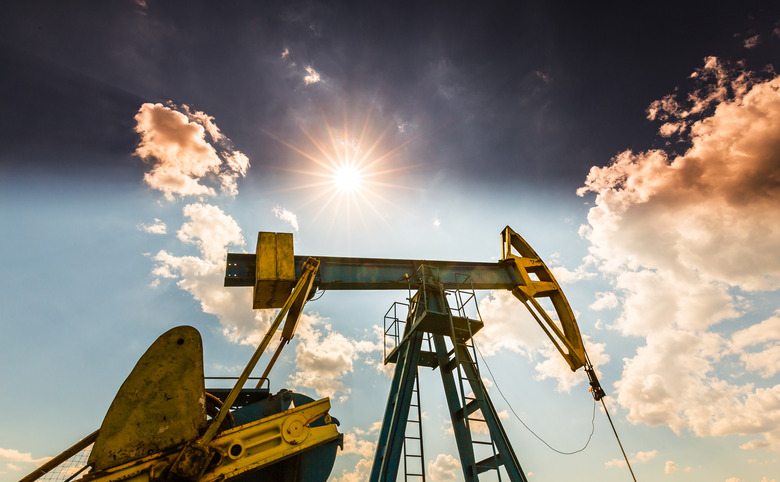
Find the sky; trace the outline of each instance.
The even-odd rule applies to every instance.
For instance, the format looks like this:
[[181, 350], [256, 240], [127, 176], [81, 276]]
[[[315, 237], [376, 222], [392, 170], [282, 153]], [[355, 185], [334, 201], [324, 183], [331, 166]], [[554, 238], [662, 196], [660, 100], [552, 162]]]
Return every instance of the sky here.
[[[253, 252], [257, 231], [293, 232], [296, 254], [496, 262], [500, 257], [500, 233], [507, 224], [522, 235], [553, 269], [572, 307], [607, 394], [605, 400], [638, 480], [780, 481], [780, 78], [780, 7], [774, 2], [741, 2], [719, 10], [710, 2], [658, 2], [597, 7], [579, 2], [340, 2], [125, 2], [15, 2], [0, 17], [0, 136], [0, 268], [0, 382], [0, 482], [17, 480], [99, 426], [117, 390], [147, 347], [167, 329], [185, 324], [197, 327], [203, 338], [206, 376], [238, 376], [274, 313], [251, 310], [251, 289], [222, 287], [226, 252]], [[483, 378], [529, 480], [631, 480], [602, 408], [594, 406], [583, 371], [571, 373], [519, 302], [507, 292], [478, 292], [485, 328], [476, 338]], [[384, 314], [405, 292], [328, 292], [308, 304], [297, 334], [271, 374], [271, 390], [294, 389], [315, 398], [328, 396], [346, 439], [330, 480], [366, 480], [393, 369], [382, 364]], [[427, 475], [432, 482], [462, 480], [439, 375], [426, 369], [420, 373]]]

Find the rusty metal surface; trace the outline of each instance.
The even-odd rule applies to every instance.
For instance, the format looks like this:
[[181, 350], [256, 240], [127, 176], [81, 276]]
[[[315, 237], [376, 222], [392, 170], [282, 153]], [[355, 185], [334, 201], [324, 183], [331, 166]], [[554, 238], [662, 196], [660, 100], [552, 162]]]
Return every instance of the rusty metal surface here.
[[204, 378], [203, 373], [202, 343], [200, 335], [193, 327], [181, 326], [170, 330], [158, 338], [143, 355], [119, 390], [104, 419], [89, 460], [95, 471], [115, 466], [156, 453], [197, 438], [199, 431], [206, 423]]

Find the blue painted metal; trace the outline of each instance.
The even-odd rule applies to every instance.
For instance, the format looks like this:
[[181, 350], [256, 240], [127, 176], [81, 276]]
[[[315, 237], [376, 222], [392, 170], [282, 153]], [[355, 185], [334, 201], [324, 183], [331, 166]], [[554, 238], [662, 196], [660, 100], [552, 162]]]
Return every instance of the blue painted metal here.
[[424, 334], [420, 331], [408, 332], [400, 345], [401, 355], [396, 366], [380, 433], [371, 473], [369, 480], [373, 482], [395, 482], [399, 467], [399, 461], [413, 392], [417, 375], [417, 363]]
[[[386, 315], [385, 335], [396, 340], [384, 361], [397, 364], [380, 435], [371, 478], [372, 482], [395, 481], [400, 461], [401, 442], [405, 433], [418, 365], [438, 367], [441, 375], [464, 477], [467, 482], [477, 482], [481, 473], [495, 469], [501, 481], [500, 466], [504, 469], [510, 480], [514, 482], [527, 481], [480, 377], [471, 340], [475, 331], [482, 327], [481, 320], [468, 318], [463, 300], [477, 301], [472, 290], [464, 296], [465, 277], [461, 276], [456, 291], [449, 293], [454, 296], [456, 306], [451, 308], [435, 267], [424, 266], [408, 281], [420, 287], [411, 298], [406, 322], [398, 320], [396, 305]], [[474, 440], [472, 423], [487, 423], [490, 441]], [[427, 337], [433, 340], [434, 352], [422, 350], [422, 340]], [[481, 456], [475, 447], [490, 448], [489, 452], [482, 451]], [[478, 410], [484, 418], [473, 417]], [[468, 388], [473, 395], [466, 395]]]
[[[325, 482], [330, 475], [337, 454], [337, 450], [343, 443], [343, 437], [311, 449], [272, 465], [245, 475], [232, 479], [238, 482], [253, 482], [261, 480], [270, 480], [282, 482]], [[274, 395], [268, 395], [258, 401], [234, 410], [232, 414], [237, 425], [248, 423], [282, 412], [296, 406], [302, 406], [315, 400], [305, 395], [287, 390], [282, 390]], [[322, 417], [309, 424], [313, 427], [326, 425], [326, 418]], [[331, 422], [339, 424], [335, 418], [331, 418]]]
[[[396, 321], [389, 327], [385, 326], [385, 338], [395, 336], [396, 342], [388, 354], [385, 350], [385, 363], [397, 363], [370, 480], [395, 482], [418, 365], [438, 367], [441, 373], [465, 478], [469, 481], [479, 480], [479, 474], [495, 469], [501, 481], [501, 466], [513, 482], [527, 480], [520, 466], [479, 374], [472, 337], [483, 325], [477, 310], [477, 317], [468, 317], [463, 310], [462, 289], [467, 279], [471, 294], [466, 297], [476, 303], [474, 290], [495, 289], [510, 289], [529, 309], [573, 370], [585, 364], [581, 338], [571, 310], [553, 276], [538, 256], [519, 235], [507, 227], [502, 234], [502, 259], [496, 263], [408, 260], [368, 258], [315, 257], [320, 266], [312, 283], [317, 290], [409, 290], [411, 303], [406, 323]], [[256, 266], [263, 263], [257, 255], [228, 253], [225, 286], [252, 286], [259, 290], [256, 274]], [[563, 326], [563, 333], [534, 298], [550, 298]], [[490, 442], [473, 440], [471, 422], [487, 424]], [[477, 460], [474, 448], [480, 444], [490, 445], [491, 456]], [[294, 256], [295, 278], [300, 278], [307, 256]], [[451, 310], [445, 293], [455, 294], [456, 311]], [[421, 349], [423, 337], [428, 340], [428, 351]], [[403, 341], [399, 341], [398, 329], [403, 325]], [[471, 418], [478, 411], [483, 415], [483, 419]], [[430, 347], [430, 340], [434, 340], [435, 352]], [[465, 395], [468, 388], [474, 395]], [[264, 307], [277, 307], [274, 303]]]
[[[443, 336], [433, 335], [434, 343], [439, 361], [440, 373], [444, 384], [454, 430], [463, 468], [470, 467], [473, 475], [465, 474], [467, 480], [479, 480], [475, 477], [480, 473], [503, 466], [512, 481], [527, 481], [509, 440], [480, 376], [468, 350], [461, 344], [456, 345], [461, 370], [466, 373], [462, 380], [467, 380], [473, 396], [469, 402], [465, 403], [457, 395], [457, 387], [454, 375], [455, 368], [454, 364], [455, 356], [450, 357]], [[479, 409], [485, 422], [488, 427], [491, 439], [497, 450], [497, 454], [479, 461], [474, 459], [473, 446], [468, 417]]]
[[[500, 262], [460, 262], [369, 258], [315, 257], [321, 262], [313, 284], [317, 289], [330, 290], [408, 290], [409, 281], [421, 266], [429, 266], [437, 270], [439, 281], [448, 289], [453, 288], [457, 285], [456, 274], [464, 274], [471, 277], [475, 289], [512, 289], [523, 283], [516, 274], [511, 263]], [[224, 286], [255, 286], [256, 254], [228, 253]], [[300, 277], [302, 265], [310, 256], [294, 256], [296, 278]]]

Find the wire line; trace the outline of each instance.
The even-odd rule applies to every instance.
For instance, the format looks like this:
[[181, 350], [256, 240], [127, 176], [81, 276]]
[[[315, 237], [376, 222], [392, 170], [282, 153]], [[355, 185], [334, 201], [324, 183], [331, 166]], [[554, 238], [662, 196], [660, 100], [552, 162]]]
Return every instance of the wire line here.
[[634, 481], [636, 482], [636, 478], [634, 474], [631, 466], [627, 456], [624, 450], [621, 442], [604, 401], [602, 397], [601, 401], [610, 424], [615, 435], [621, 450], [630, 472]]
[[518, 415], [505, 396], [499, 386], [490, 368], [481, 352], [475, 343], [473, 343], [479, 354], [480, 358], [485, 365], [491, 375], [492, 381], [496, 387], [499, 393], [507, 405], [514, 415], [526, 429], [549, 448], [555, 452], [564, 455], [572, 455], [584, 451], [588, 446], [595, 431], [595, 424], [596, 402], [593, 403], [593, 411], [591, 423], [592, 429], [584, 446], [577, 450], [569, 452], [559, 450], [553, 447], [532, 430]]

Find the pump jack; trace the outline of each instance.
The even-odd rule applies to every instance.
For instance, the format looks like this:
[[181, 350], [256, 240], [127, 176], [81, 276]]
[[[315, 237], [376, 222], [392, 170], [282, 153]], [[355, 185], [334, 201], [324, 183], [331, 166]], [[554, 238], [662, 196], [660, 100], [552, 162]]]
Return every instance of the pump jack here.
[[[384, 333], [394, 340], [384, 362], [396, 364], [370, 477], [370, 481], [395, 482], [403, 447], [406, 452], [406, 423], [422, 423], [408, 418], [412, 407], [419, 409], [418, 366], [438, 368], [441, 375], [465, 480], [476, 482], [483, 473], [503, 468], [511, 481], [527, 481], [480, 376], [473, 337], [484, 325], [479, 318], [468, 315], [463, 298], [475, 301], [474, 290], [509, 290], [526, 306], [572, 370], [585, 367], [596, 401], [605, 394], [587, 357], [573, 312], [552, 273], [533, 249], [508, 226], [502, 232], [502, 258], [496, 263], [294, 256], [292, 234], [259, 232], [256, 254], [228, 253], [225, 286], [253, 286], [253, 308], [282, 308], [233, 388], [216, 396], [205, 391], [200, 336], [192, 327], [177, 327], [164, 334], [146, 352], [119, 391], [99, 429], [23, 479], [27, 482], [39, 479], [67, 459], [94, 444], [87, 462], [70, 480], [89, 468], [81, 480], [108, 482], [121, 480], [144, 481], [181, 480], [197, 482], [224, 480], [325, 480], [342, 439], [329, 412], [329, 399], [316, 400], [284, 390], [273, 396], [266, 390], [243, 387], [286, 315], [282, 338], [261, 379], [266, 379], [282, 349], [293, 337], [304, 306], [317, 290], [409, 290], [409, 304], [405, 320], [394, 315]], [[420, 455], [405, 453], [405, 475], [424, 478], [421, 428], [419, 432]], [[472, 434], [475, 422], [487, 424], [490, 441], [477, 441]], [[419, 456], [420, 473], [408, 470], [406, 459]], [[554, 320], [539, 302], [549, 300], [558, 320]], [[209, 421], [206, 416], [206, 398], [216, 400]], [[488, 448], [487, 457], [479, 457], [479, 447]]]
[[[525, 305], [573, 371], [585, 366], [596, 401], [605, 395], [587, 358], [580, 332], [571, 308], [554, 276], [538, 255], [523, 238], [507, 226], [502, 232], [502, 257], [497, 263], [409, 260], [364, 258], [313, 257], [320, 262], [312, 285], [319, 290], [413, 290], [405, 323], [395, 318], [396, 329], [401, 324], [405, 327], [384, 362], [396, 364], [371, 474], [370, 481], [396, 481], [411, 406], [419, 406], [417, 375], [418, 365], [438, 368], [442, 378], [465, 480], [476, 481], [482, 473], [503, 467], [512, 482], [526, 479], [481, 379], [472, 337], [484, 324], [465, 315], [461, 292], [479, 289], [508, 289]], [[253, 308], [276, 308], [285, 297], [309, 257], [292, 255], [292, 235], [281, 233], [259, 233], [256, 254], [228, 254], [225, 286], [254, 286]], [[474, 440], [472, 427], [473, 423], [486, 423], [489, 430], [490, 441]], [[547, 299], [556, 313], [557, 324], [540, 303]], [[489, 446], [488, 456], [477, 461], [479, 445]], [[454, 295], [456, 306], [449, 306], [448, 293]], [[414, 393], [418, 395], [417, 405], [412, 403]], [[424, 478], [424, 469], [414, 475]], [[424, 340], [428, 345], [428, 351], [422, 349]], [[484, 418], [474, 418], [479, 411]]]

